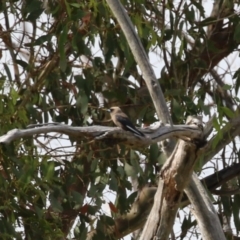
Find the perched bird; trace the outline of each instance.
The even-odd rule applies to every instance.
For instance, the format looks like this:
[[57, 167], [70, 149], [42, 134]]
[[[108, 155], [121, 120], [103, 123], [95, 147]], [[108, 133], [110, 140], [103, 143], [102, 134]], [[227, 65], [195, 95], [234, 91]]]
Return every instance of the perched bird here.
[[126, 114], [122, 112], [122, 110], [118, 107], [111, 107], [109, 110], [112, 120], [115, 124], [117, 126], [123, 129], [124, 130], [132, 132], [134, 135], [138, 136], [145, 137], [143, 133], [136, 129], [135, 127], [130, 120]]

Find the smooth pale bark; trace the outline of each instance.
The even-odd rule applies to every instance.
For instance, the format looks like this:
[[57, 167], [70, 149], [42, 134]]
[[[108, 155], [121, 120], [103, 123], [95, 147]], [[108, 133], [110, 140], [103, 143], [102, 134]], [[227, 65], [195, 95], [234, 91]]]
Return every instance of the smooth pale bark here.
[[164, 96], [161, 89], [154, 72], [151, 66], [147, 55], [136, 32], [134, 27], [130, 19], [122, 5], [118, 0], [105, 0], [107, 2], [123, 31], [133, 55], [141, 70], [145, 81], [147, 86], [158, 116], [163, 123], [172, 123], [169, 113], [165, 100]]
[[140, 240], [148, 240], [156, 238], [160, 240], [164, 240], [168, 238], [173, 226], [176, 214], [179, 208], [184, 189], [188, 182], [192, 174], [194, 165], [197, 158], [197, 146], [193, 143], [180, 140], [179, 141], [172, 155], [168, 159], [164, 165], [161, 171], [161, 176], [159, 180], [159, 184], [157, 192], [154, 199], [154, 204], [150, 214], [143, 230]]
[[[107, 228], [105, 238], [105, 240], [117, 238], [121, 238], [134, 231], [142, 228], [145, 223], [153, 205], [154, 197], [158, 187], [150, 187], [146, 186], [140, 190], [138, 195], [129, 212], [115, 219], [114, 221], [115, 223], [113, 228]], [[223, 169], [216, 174], [213, 174], [201, 180], [201, 184], [206, 186], [206, 187], [210, 192], [213, 191], [227, 181], [234, 178], [239, 175], [240, 171], [240, 164], [234, 164], [234, 165], [227, 168], [228, 169]], [[190, 203], [186, 195], [185, 195], [181, 202], [181, 208], [185, 207], [190, 204]], [[96, 230], [88, 233], [87, 239], [91, 240], [96, 233]], [[199, 181], [196, 174], [193, 174], [193, 179]], [[204, 208], [208, 205], [203, 204], [200, 208], [206, 211]], [[207, 232], [211, 231], [210, 227], [206, 226], [206, 229], [210, 229]], [[206, 194], [203, 191], [202, 194]], [[227, 193], [232, 194], [228, 191]], [[218, 218], [217, 214], [215, 217]], [[206, 231], [205, 229], [202, 230]]]
[[192, 205], [191, 211], [194, 215], [198, 223], [198, 226], [200, 231], [202, 235], [203, 240], [224, 240], [226, 239], [221, 225], [217, 214], [202, 184], [196, 175], [197, 174], [194, 174], [191, 180], [189, 185], [185, 188], [185, 192], [187, 195]]
[[[151, 90], [153, 89], [154, 83], [153, 81], [147, 82], [154, 76], [151, 66], [148, 73], [148, 65], [149, 67], [147, 56], [143, 54], [144, 50], [135, 32], [131, 22], [120, 2], [116, 0], [107, 0], [108, 3], [124, 32], [129, 44], [132, 51], [138, 64], [143, 72], [144, 78], [146, 78], [146, 82], [151, 96], [153, 100], [155, 107], [159, 117], [163, 116], [166, 123], [170, 118], [167, 111], [161, 113], [158, 102], [159, 101], [159, 97], [156, 98]], [[168, 233], [170, 228], [173, 223], [172, 219], [175, 211], [177, 211], [179, 202], [178, 199], [180, 199], [182, 193], [178, 194], [176, 192], [176, 198], [174, 204], [172, 216], [169, 215], [169, 219], [164, 214], [164, 218], [169, 220], [168, 221], [167, 225], [162, 224], [162, 228], [158, 225], [152, 226], [156, 223], [153, 221], [157, 219], [157, 225], [160, 219], [160, 226], [161, 222], [162, 211], [162, 207], [158, 208], [153, 208], [149, 217], [149, 225], [147, 221], [145, 230], [149, 227], [155, 228], [150, 231], [150, 237], [145, 234], [146, 238], [142, 235], [141, 239], [150, 239], [156, 236], [160, 236], [161, 230], [165, 232], [165, 236], [163, 233], [161, 239], [168, 238]], [[164, 210], [164, 205], [165, 197], [162, 195], [165, 194], [165, 184], [160, 181], [158, 187], [158, 191], [155, 197], [155, 203], [157, 202], [159, 206], [163, 205]], [[165, 101], [163, 97], [162, 93], [160, 93], [160, 104], [165, 105]], [[143, 58], [143, 63], [146, 63], [147, 68], [145, 70], [144, 65], [140, 65]], [[135, 51], [137, 48], [140, 54]], [[194, 159], [196, 162], [196, 155]], [[167, 187], [166, 190], [170, 190]], [[165, 210], [167, 209], [165, 206]], [[152, 218], [152, 222], [150, 221]]]
[[126, 144], [142, 146], [143, 147], [161, 141], [170, 137], [184, 138], [193, 138], [197, 137], [200, 133], [199, 129], [194, 125], [176, 125], [172, 126], [168, 125], [164, 126], [160, 126], [156, 129], [139, 129], [144, 133], [146, 137], [141, 137], [136, 136], [130, 132], [114, 127], [97, 126], [85, 127], [78, 127], [70, 126], [63, 124], [54, 125], [48, 124], [51, 126], [42, 126], [34, 128], [24, 129], [14, 129], [10, 131], [4, 135], [0, 136], [0, 143], [9, 143], [17, 139], [29, 137], [34, 135], [41, 134], [52, 133], [52, 132], [69, 135], [69, 136], [78, 138], [81, 137], [87, 137], [91, 139], [99, 140], [110, 139], [116, 140], [116, 143], [120, 142]]

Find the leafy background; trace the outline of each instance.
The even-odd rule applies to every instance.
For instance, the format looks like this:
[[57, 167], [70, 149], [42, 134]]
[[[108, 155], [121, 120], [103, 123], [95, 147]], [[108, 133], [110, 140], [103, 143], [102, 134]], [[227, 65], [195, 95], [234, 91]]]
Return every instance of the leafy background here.
[[[73, 126], [112, 125], [106, 112], [102, 111], [100, 107], [120, 106], [137, 126], [148, 126], [157, 122], [156, 114], [142, 75], [134, 59], [121, 29], [105, 1], [50, 0], [46, 1], [33, 0], [17, 1], [0, 1], [0, 59], [0, 111], [1, 135], [14, 128], [24, 129], [30, 124], [53, 122], [61, 122]], [[155, 187], [157, 174], [165, 156], [156, 144], [145, 149], [130, 149], [112, 142], [92, 142], [88, 139], [74, 139], [68, 136], [56, 134], [46, 134], [27, 139], [22, 139], [11, 144], [1, 146], [0, 165], [0, 238], [5, 239], [15, 238], [20, 239], [56, 239], [73, 236], [77, 239], [85, 239], [90, 230], [96, 229], [96, 239], [103, 237], [107, 226], [112, 226], [117, 219], [127, 212], [137, 195], [135, 183], [137, 179], [140, 189], [147, 185]], [[148, 0], [126, 0], [122, 2], [136, 29], [142, 44], [149, 56], [164, 93], [174, 125], [183, 123], [188, 115], [201, 114], [207, 119], [211, 114], [216, 113], [214, 126], [219, 138], [215, 141], [221, 141], [221, 129], [229, 119], [236, 116], [239, 102], [238, 94], [240, 83], [240, 72], [238, 66], [238, 48], [240, 36], [239, 5], [238, 1], [224, 1], [216, 2], [217, 13], [213, 8], [212, 14], [204, 12], [210, 5], [200, 1], [159, 2]], [[223, 226], [225, 218], [236, 235], [240, 229], [238, 194], [223, 196], [213, 195]], [[233, 139], [232, 143], [226, 148], [206, 166], [198, 163], [197, 170], [204, 177], [209, 174], [239, 163], [239, 143]], [[186, 235], [201, 239], [196, 228], [196, 222], [186, 209], [179, 212], [179, 226], [175, 233], [176, 238], [183, 239]], [[239, 176], [221, 185], [222, 189], [239, 188]], [[119, 233], [115, 232], [111, 237], [119, 238]]]

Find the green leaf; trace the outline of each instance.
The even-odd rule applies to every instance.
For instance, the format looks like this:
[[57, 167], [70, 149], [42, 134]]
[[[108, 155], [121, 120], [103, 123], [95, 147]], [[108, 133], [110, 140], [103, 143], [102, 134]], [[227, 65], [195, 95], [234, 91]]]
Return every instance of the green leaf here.
[[31, 1], [27, 1], [28, 5], [27, 3], [24, 10], [27, 15], [26, 20], [27, 21], [34, 21], [42, 14], [43, 10], [42, 6], [42, 2], [37, 0], [33, 0]]
[[44, 211], [41, 207], [40, 209], [36, 204], [34, 207], [36, 213], [38, 217], [39, 218], [43, 218], [44, 216], [43, 217], [44, 213]]
[[130, 205], [135, 201], [138, 194], [137, 190], [136, 192], [134, 192], [131, 194], [129, 196], [127, 200], [127, 201]]
[[0, 97], [0, 114], [4, 113], [3, 112], [4, 107], [4, 103]]
[[236, 95], [237, 95], [239, 90], [240, 84], [240, 69], [239, 69], [234, 73], [233, 78], [234, 79], [236, 79], [236, 83], [235, 87]]
[[114, 190], [112, 191], [117, 191], [118, 189], [118, 181], [116, 177], [115, 178], [115, 174], [112, 170], [110, 174], [111, 178], [109, 182], [109, 189]]
[[49, 198], [51, 205], [52, 210], [59, 213], [63, 211], [63, 208], [58, 199], [56, 197], [55, 198], [53, 194], [50, 194]]
[[125, 168], [124, 170], [125, 166], [123, 167], [124, 166], [119, 166], [117, 167], [117, 171], [120, 175], [122, 179], [123, 178], [126, 176], [125, 173]]
[[204, 18], [205, 16], [205, 10], [202, 3], [198, 1], [192, 0], [191, 1], [191, 2], [195, 7], [196, 5], [196, 7], [199, 11], [200, 12], [200, 16]]
[[100, 220], [104, 223], [109, 226], [114, 226], [115, 224], [115, 222], [112, 217], [110, 217], [104, 214], [105, 215], [100, 216]]
[[225, 215], [230, 217], [232, 213], [231, 205], [230, 201], [230, 197], [226, 196], [222, 196], [224, 197], [221, 197], [221, 201], [223, 206], [224, 213]]
[[163, 36], [164, 41], [168, 41], [172, 39], [173, 35], [173, 30], [169, 29], [166, 29], [164, 32], [164, 38]]
[[86, 79], [81, 76], [83, 75], [78, 75], [74, 76], [75, 80], [76, 80], [76, 84], [79, 89], [79, 90], [84, 91], [87, 96], [89, 96], [91, 94], [92, 86], [93, 88], [92, 84], [93, 86], [94, 76], [91, 74], [87, 75], [86, 74]]
[[53, 178], [55, 170], [55, 165], [53, 161], [49, 162], [47, 164], [46, 174], [44, 178], [46, 180], [51, 180]]
[[79, 192], [73, 191], [72, 191], [71, 195], [72, 199], [75, 203], [75, 204], [73, 208], [74, 209], [79, 209], [82, 205], [83, 201], [83, 197]]
[[69, 17], [71, 18], [71, 11], [69, 3], [68, 4], [67, 0], [64, 0], [66, 8], [66, 11]]
[[238, 232], [240, 231], [240, 216], [239, 218], [240, 208], [239, 204], [240, 200], [240, 195], [238, 194], [237, 194], [233, 196], [233, 203], [232, 207], [233, 211], [233, 218], [235, 226]]
[[143, 170], [139, 163], [139, 157], [136, 153], [135, 151], [131, 150], [130, 153], [130, 162], [133, 168], [136, 172], [140, 173], [140, 176], [143, 172]]
[[133, 168], [134, 167], [130, 165], [126, 162], [125, 161], [124, 169], [127, 176], [136, 177], [137, 175], [137, 171]]
[[69, 3], [69, 5], [75, 7], [76, 8], [80, 8], [81, 6], [81, 4], [77, 3]]
[[34, 46], [41, 45], [45, 42], [47, 41], [51, 41], [52, 35], [53, 34], [49, 34], [41, 36], [35, 40], [33, 44]]
[[223, 113], [227, 114], [225, 115], [231, 118], [233, 118], [235, 115], [235, 113], [230, 109], [226, 107], [221, 107], [221, 111], [222, 109]]
[[12, 101], [13, 104], [15, 105], [19, 97], [18, 92], [13, 88], [11, 88], [10, 94]]
[[26, 70], [29, 65], [27, 62], [17, 59], [16, 62], [18, 64], [23, 67], [24, 70]]
[[216, 18], [210, 17], [207, 18], [200, 22], [198, 22], [197, 27], [200, 26], [204, 27], [202, 26], [208, 26], [216, 22], [217, 21]]
[[222, 140], [222, 134], [221, 127], [216, 118], [214, 118], [213, 121], [213, 127], [216, 129], [217, 133], [214, 138], [213, 140], [212, 149], [216, 149], [215, 148], [219, 142], [220, 141]]
[[105, 45], [106, 43], [105, 52], [105, 62], [108, 63], [112, 59], [114, 52], [116, 48], [115, 42], [114, 40], [115, 36], [113, 31], [109, 31], [107, 35], [106, 41]]
[[11, 83], [13, 80], [12, 79], [11, 72], [7, 64], [5, 63], [3, 63], [4, 67], [5, 70], [8, 77], [8, 79]]
[[226, 84], [225, 84], [221, 87], [225, 90], [231, 90], [232, 89], [232, 85]]
[[91, 162], [91, 172], [95, 172], [96, 168], [97, 170], [98, 163], [98, 159], [94, 158]]
[[81, 223], [80, 228], [79, 226], [80, 230], [80, 234], [79, 238], [76, 239], [82, 240], [86, 240], [87, 239], [87, 235], [88, 229], [85, 225], [85, 223]]
[[156, 162], [159, 155], [159, 149], [157, 144], [153, 144], [150, 146], [149, 153], [150, 153], [149, 156], [149, 162]]
[[240, 41], [240, 24], [236, 24], [238, 25], [235, 27], [234, 37], [233, 37], [236, 42], [239, 43]]
[[96, 185], [93, 184], [92, 183], [88, 192], [88, 197], [95, 197], [97, 190], [97, 189]]
[[77, 99], [76, 105], [79, 109], [80, 108], [81, 113], [84, 115], [87, 113], [88, 107], [88, 98], [84, 91], [83, 90], [79, 90], [79, 97]]
[[67, 41], [67, 34], [68, 30], [66, 25], [63, 29], [62, 33], [60, 34], [59, 43], [60, 60], [60, 68], [62, 71], [63, 73], [66, 69], [67, 65], [67, 61], [65, 51], [65, 45]]

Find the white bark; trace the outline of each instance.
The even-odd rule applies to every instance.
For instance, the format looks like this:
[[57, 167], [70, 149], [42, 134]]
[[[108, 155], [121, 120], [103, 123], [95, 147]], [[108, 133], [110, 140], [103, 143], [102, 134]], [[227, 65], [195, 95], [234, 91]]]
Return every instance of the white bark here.
[[162, 121], [164, 123], [172, 123], [162, 90], [161, 89], [159, 83], [151, 66], [147, 55], [141, 43], [139, 38], [136, 33], [135, 29], [130, 19], [122, 5], [118, 0], [106, 0], [114, 15], [117, 19], [124, 33], [134, 57], [140, 68], [143, 74], [143, 77], [146, 83], [158, 116]]
[[195, 174], [194, 174], [189, 185], [185, 188], [185, 192], [187, 195], [192, 205], [191, 211], [194, 215], [198, 223], [198, 226], [202, 235], [203, 240], [224, 240], [226, 239], [221, 225], [217, 214], [208, 195], [207, 194], [202, 184]]
[[146, 128], [148, 129], [139, 129], [144, 133], [146, 137], [137, 137], [130, 132], [121, 129], [116, 127], [95, 126], [87, 127], [75, 127], [62, 124], [57, 125], [43, 126], [40, 127], [25, 129], [14, 129], [10, 131], [6, 134], [0, 137], [0, 143], [9, 143], [12, 141], [22, 138], [24, 138], [39, 134], [55, 132], [68, 135], [74, 137], [85, 137], [92, 138], [96, 140], [100, 140], [112, 138], [120, 141], [124, 141], [125, 144], [131, 143], [132, 145], [147, 146], [151, 144], [156, 143], [170, 137], [188, 138], [191, 139], [197, 138], [201, 133], [195, 125], [176, 125], [172, 126], [168, 125], [164, 126], [161, 126], [156, 129]]

